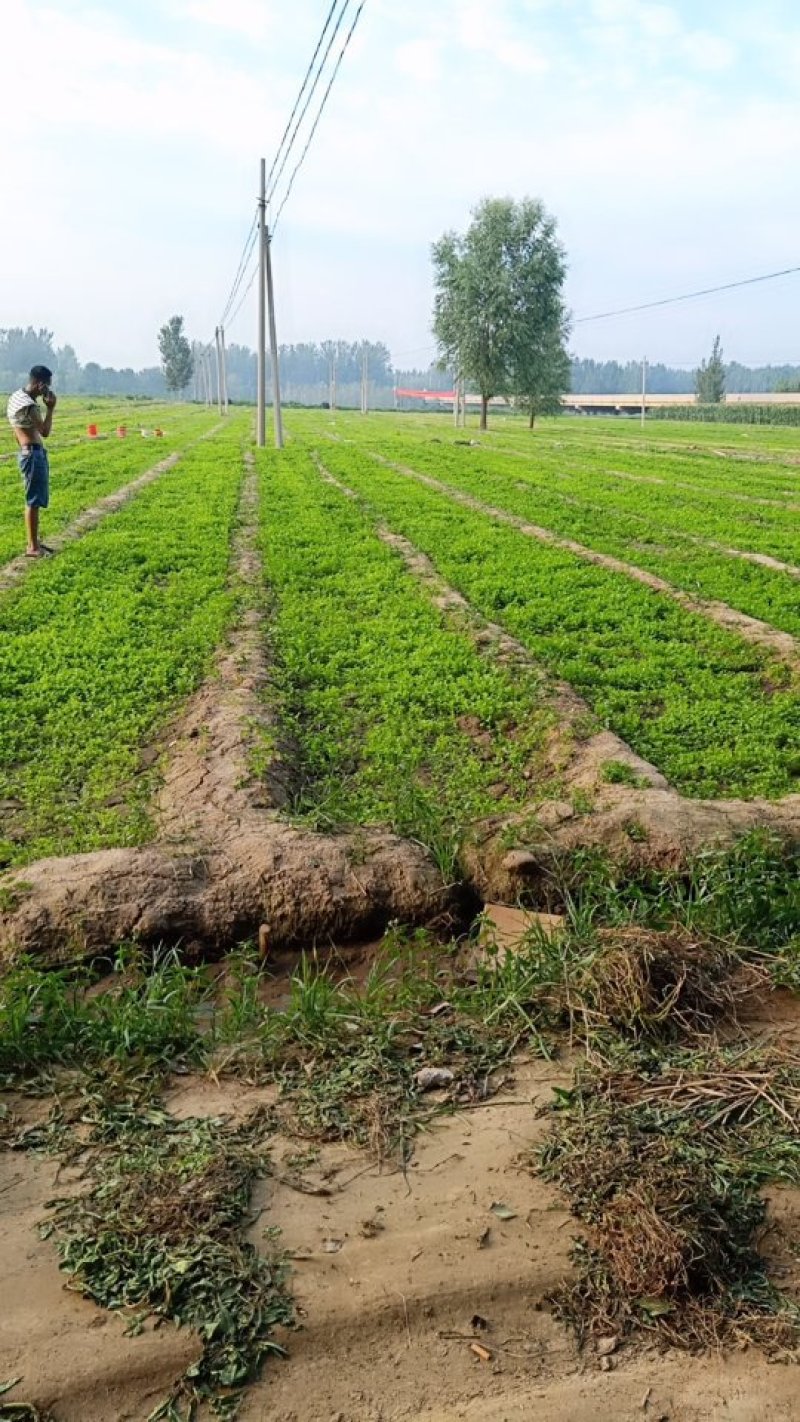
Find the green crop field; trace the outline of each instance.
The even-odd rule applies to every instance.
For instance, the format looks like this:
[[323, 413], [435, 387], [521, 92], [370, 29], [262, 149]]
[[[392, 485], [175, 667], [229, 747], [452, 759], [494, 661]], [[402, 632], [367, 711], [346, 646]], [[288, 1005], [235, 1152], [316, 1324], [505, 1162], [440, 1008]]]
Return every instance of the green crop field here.
[[[797, 832], [800, 774], [800, 432], [564, 418], [534, 428], [502, 415], [485, 434], [438, 416], [289, 411], [285, 449], [255, 449], [253, 411], [147, 406], [135, 414], [110, 401], [68, 407], [52, 448], [51, 558], [21, 560], [22, 497], [12, 449], [0, 464], [0, 1162], [8, 1209], [44, 1228], [33, 1264], [26, 1234], [13, 1268], [52, 1271], [56, 1252], [75, 1304], [126, 1311], [126, 1387], [148, 1394], [135, 1416], [234, 1418], [270, 1353], [294, 1348], [290, 1262], [344, 1249], [379, 1312], [395, 1262], [380, 1269], [380, 1231], [412, 1250], [431, 1233], [440, 1259], [442, 1199], [485, 1196], [489, 1224], [454, 1211], [450, 1267], [469, 1270], [454, 1324], [475, 1299], [475, 1256], [487, 1291], [502, 1283], [504, 1230], [513, 1225], [553, 1235], [545, 1310], [621, 1350], [630, 1333], [693, 1348], [756, 1345], [777, 1358], [797, 1354], [800, 1311], [786, 1268], [761, 1254], [768, 1188], [800, 1185], [798, 1056], [736, 1011], [775, 990], [795, 1031], [800, 913]], [[35, 1370], [15, 1363], [0, 1392], [31, 1387], [14, 1416], [53, 1417]], [[81, 1189], [54, 1199], [54, 1157], [80, 1170]], [[510, 1234], [524, 1329], [538, 1316]], [[148, 1317], [181, 1325], [158, 1333], [171, 1350], [155, 1373]], [[533, 1138], [530, 1120], [550, 1085], [559, 1105]], [[568, 1257], [559, 1197], [585, 1230]], [[108, 434], [127, 414], [128, 438], [87, 439], [90, 420]], [[400, 1293], [403, 1323], [410, 1342], [419, 1317]], [[359, 1212], [336, 1223], [355, 1179]], [[488, 1130], [484, 1165], [464, 1150]], [[141, 438], [137, 420], [164, 428], [163, 439]], [[111, 1329], [90, 1347], [105, 1367]], [[303, 1307], [322, 1337], [318, 1296]], [[488, 1355], [503, 1335], [480, 1322]], [[565, 1088], [565, 1045], [579, 1065]], [[499, 929], [512, 919], [511, 952]]]
[[[289, 818], [324, 830], [383, 825], [421, 842], [452, 873], [473, 826], [563, 793], [548, 745], [558, 730], [557, 688], [565, 683], [585, 702], [587, 728], [609, 730], [688, 798], [779, 798], [794, 793], [800, 780], [800, 693], [792, 639], [800, 634], [800, 436], [779, 429], [716, 429], [577, 418], [542, 422], [532, 434], [513, 418], [498, 418], [489, 432], [459, 431], [442, 418], [298, 411], [289, 417], [287, 450], [259, 453], [251, 522], [261, 564], [255, 598], [264, 653], [270, 664], [265, 710], [294, 746]], [[252, 423], [246, 411], [233, 415], [221, 430], [216, 415], [189, 407], [126, 409], [131, 436], [91, 442], [79, 434], [91, 418], [109, 433], [123, 414], [119, 403], [69, 407], [52, 452], [53, 494], [45, 530], [59, 532], [108, 492], [123, 488], [170, 452], [178, 462], [0, 597], [0, 788], [3, 861], [8, 865], [92, 848], [143, 843], [154, 833], [149, 807], [164, 766], [149, 750], [211, 667], [244, 595], [231, 572], [231, 545]], [[14, 461], [6, 461], [0, 493], [0, 559], [8, 561], [20, 548], [21, 501]], [[463, 601], [460, 611], [443, 612], [417, 568], [390, 543], [398, 534]], [[763, 645], [711, 613], [720, 604], [786, 634], [782, 647]], [[520, 644], [513, 668], [487, 650], [476, 628], [488, 620]], [[142, 440], [137, 421], [159, 419], [164, 440]], [[676, 594], [641, 583], [635, 570], [662, 578]], [[519, 523], [531, 523], [554, 540], [531, 537]], [[270, 757], [268, 734], [252, 762]], [[606, 567], [591, 554], [620, 560]]]

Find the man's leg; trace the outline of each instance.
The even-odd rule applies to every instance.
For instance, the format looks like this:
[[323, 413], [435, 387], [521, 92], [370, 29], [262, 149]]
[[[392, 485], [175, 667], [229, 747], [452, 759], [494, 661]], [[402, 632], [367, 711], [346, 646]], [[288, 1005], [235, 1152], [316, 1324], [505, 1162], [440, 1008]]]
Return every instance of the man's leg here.
[[25, 522], [27, 538], [27, 552], [32, 553], [38, 551], [39, 545], [38, 540], [39, 510], [38, 506], [26, 504], [25, 511]]

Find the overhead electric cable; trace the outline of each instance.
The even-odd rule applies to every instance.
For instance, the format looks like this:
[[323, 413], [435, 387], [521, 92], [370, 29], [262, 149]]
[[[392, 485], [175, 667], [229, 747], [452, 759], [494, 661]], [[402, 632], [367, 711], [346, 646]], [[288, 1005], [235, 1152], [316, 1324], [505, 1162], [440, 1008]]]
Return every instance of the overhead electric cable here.
[[305, 103], [296, 122], [277, 171], [267, 187], [266, 202], [271, 203], [279, 182], [289, 160], [300, 130], [319, 84], [332, 49], [345, 17], [350, 0], [343, 0], [342, 6], [322, 57], [320, 61]]
[[318, 55], [337, 6], [340, 0], [332, 0], [331, 4], [315, 49], [282, 136], [266, 181], [268, 191], [277, 165], [292, 124], [309, 81]]
[[242, 307], [247, 296], [252, 288], [258, 269], [258, 260], [257, 260], [248, 280], [247, 284], [243, 289], [235, 309], [229, 316], [227, 322], [228, 329], [232, 327]]
[[219, 324], [224, 325], [237, 294], [248, 262], [258, 235], [258, 212], [257, 209], [247, 236], [234, 279]]
[[296, 178], [311, 145], [338, 73], [357, 26], [366, 1], [361, 0], [335, 65], [304, 148], [290, 178], [287, 188], [272, 225], [272, 234], [276, 230], [278, 222], [290, 195]]
[[781, 277], [800, 272], [800, 265], [750, 278], [740, 280], [680, 295], [581, 317], [574, 318], [573, 325], [624, 315], [668, 305], [753, 284], [769, 281]]

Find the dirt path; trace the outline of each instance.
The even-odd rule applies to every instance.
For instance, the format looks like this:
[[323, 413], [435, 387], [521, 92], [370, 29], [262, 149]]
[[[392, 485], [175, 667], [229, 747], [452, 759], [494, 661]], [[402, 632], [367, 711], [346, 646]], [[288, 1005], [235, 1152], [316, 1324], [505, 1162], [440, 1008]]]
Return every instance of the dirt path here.
[[[541, 1143], [548, 1124], [537, 1113], [570, 1078], [570, 1062], [520, 1061], [496, 1100], [437, 1120], [420, 1138], [407, 1172], [371, 1165], [364, 1155], [342, 1144], [323, 1145], [303, 1169], [304, 1182], [331, 1192], [322, 1198], [300, 1193], [285, 1182], [304, 1143], [277, 1137], [271, 1153], [276, 1172], [257, 1189], [251, 1238], [257, 1247], [271, 1248], [265, 1232], [277, 1225], [292, 1259], [292, 1289], [300, 1310], [300, 1330], [283, 1334], [289, 1358], [267, 1363], [262, 1379], [249, 1390], [240, 1416], [247, 1422], [524, 1422], [763, 1422], [794, 1422], [797, 1416], [795, 1369], [768, 1365], [755, 1351], [724, 1358], [620, 1349], [605, 1373], [591, 1349], [579, 1352], [568, 1330], [552, 1317], [546, 1298], [570, 1272], [569, 1251], [575, 1226], [558, 1195], [523, 1164]], [[48, 1157], [5, 1152], [0, 1159], [0, 1284], [16, 1305], [0, 1326], [0, 1378], [22, 1376], [18, 1398], [52, 1409], [57, 1422], [142, 1422], [199, 1350], [191, 1333], [166, 1327], [126, 1338], [122, 1316], [104, 1312], [66, 1288], [53, 1243], [37, 1236], [47, 1198], [76, 1188], [75, 1176], [60, 1175]], [[237, 1083], [187, 1080], [178, 1083], [167, 1104], [176, 1115], [244, 1115], [272, 1094]], [[470, 1349], [473, 1337], [492, 1356], [483, 1362]], [[499, 1219], [491, 1207], [500, 1203], [513, 1218]]]
[[752, 643], [767, 649], [796, 671], [800, 670], [800, 646], [793, 636], [739, 611], [720, 601], [695, 598], [659, 576], [613, 556], [595, 550], [572, 539], [563, 537], [508, 511], [483, 501], [447, 483], [370, 451], [370, 458], [445, 495], [453, 501], [508, 525], [530, 538], [572, 553], [586, 561], [623, 575], [676, 602], [687, 611], [697, 614]]

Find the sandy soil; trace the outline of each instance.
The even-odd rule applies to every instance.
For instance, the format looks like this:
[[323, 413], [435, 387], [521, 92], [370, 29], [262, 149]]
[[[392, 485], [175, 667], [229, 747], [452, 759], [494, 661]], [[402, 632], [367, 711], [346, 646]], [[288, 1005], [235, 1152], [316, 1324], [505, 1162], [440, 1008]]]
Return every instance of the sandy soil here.
[[[303, 1181], [331, 1194], [311, 1197], [287, 1183], [306, 1144], [279, 1138], [272, 1153], [276, 1171], [257, 1190], [251, 1238], [258, 1247], [268, 1228], [279, 1226], [294, 1263], [292, 1285], [299, 1311], [299, 1329], [283, 1335], [290, 1357], [270, 1364], [242, 1407], [242, 1422], [446, 1422], [622, 1422], [668, 1418], [670, 1422], [787, 1422], [800, 1416], [795, 1368], [769, 1365], [754, 1352], [723, 1359], [620, 1349], [605, 1372], [593, 1352], [579, 1353], [570, 1335], [550, 1314], [545, 1298], [568, 1271], [572, 1223], [559, 1197], [524, 1164], [548, 1127], [537, 1111], [570, 1076], [569, 1062], [522, 1061], [495, 1101], [440, 1120], [422, 1138], [408, 1171], [372, 1165], [364, 1155], [341, 1144], [325, 1146], [302, 1166]], [[59, 1422], [141, 1422], [198, 1350], [191, 1335], [166, 1327], [126, 1339], [122, 1320], [69, 1292], [57, 1267], [54, 1244], [36, 1235], [47, 1198], [77, 1186], [47, 1158], [8, 1152], [0, 1156], [0, 1288], [15, 1303], [0, 1319], [0, 1379], [22, 1375], [18, 1396], [52, 1409]], [[178, 1083], [169, 1103], [176, 1115], [246, 1113], [271, 1094], [239, 1084], [188, 1080]], [[798, 1206], [794, 1191], [776, 1199], [776, 1223]], [[484, 1362], [470, 1348], [474, 1337], [491, 1356]], [[503, 1220], [491, 1211], [500, 1203], [515, 1217]]]

